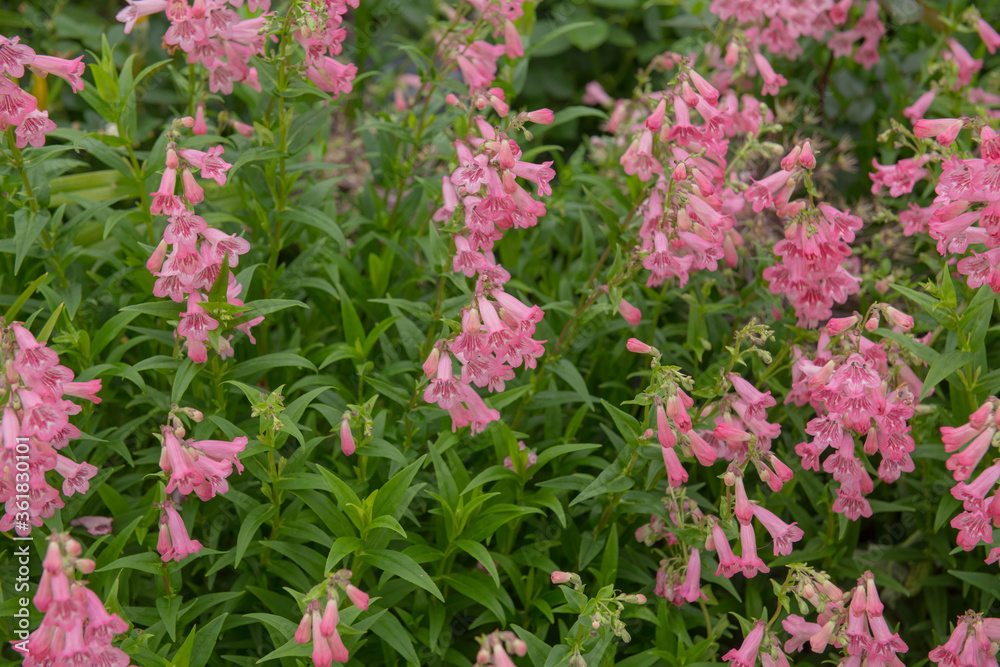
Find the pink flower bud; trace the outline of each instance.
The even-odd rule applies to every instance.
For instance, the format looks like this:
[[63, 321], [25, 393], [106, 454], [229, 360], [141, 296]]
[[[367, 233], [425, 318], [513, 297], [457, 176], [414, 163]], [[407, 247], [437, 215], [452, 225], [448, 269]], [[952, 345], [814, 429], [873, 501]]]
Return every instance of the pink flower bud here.
[[642, 315], [641, 311], [623, 298], [619, 301], [619, 312], [626, 321], [626, 322], [632, 326], [638, 326], [641, 321]]
[[369, 606], [369, 595], [356, 587], [352, 584], [348, 584], [346, 587], [346, 593], [353, 603], [361, 610], [367, 610]]
[[816, 159], [811, 145], [811, 141], [807, 139], [803, 142], [801, 153], [799, 157], [799, 165], [807, 169], [814, 169], [816, 166]]
[[546, 108], [537, 110], [526, 113], [527, 120], [533, 123], [545, 125], [551, 124], [554, 120], [554, 112]]
[[931, 120], [923, 119], [916, 122], [914, 126], [914, 132], [917, 137], [922, 138], [935, 138], [943, 146], [948, 146], [953, 142], [964, 125], [963, 119], [947, 118], [945, 119], [935, 119]]
[[302, 618], [294, 635], [295, 642], [299, 644], [309, 643], [311, 637], [311, 628], [312, 624], [311, 613], [307, 612]]
[[445, 101], [448, 104], [452, 106], [461, 106], [458, 98], [455, 94], [451, 93], [446, 96]]
[[166, 152], [165, 166], [170, 169], [177, 169], [179, 165], [179, 160], [176, 152], [172, 149], [168, 149]]
[[727, 47], [724, 59], [725, 64], [730, 67], [735, 67], [739, 60], [739, 47], [736, 40], [732, 40], [727, 46]]
[[437, 347], [433, 347], [428, 357], [423, 364], [422, 368], [427, 378], [431, 378], [435, 376], [441, 355], [441, 350]]
[[192, 172], [187, 169], [181, 172], [184, 195], [191, 204], [196, 204], [201, 203], [204, 199], [204, 190], [197, 182]]
[[205, 106], [203, 103], [199, 103], [197, 107], [194, 125], [192, 127], [193, 134], [198, 135], [203, 135], [207, 134], [208, 130], [205, 120]]
[[154, 274], [158, 273], [161, 268], [167, 252], [168, 245], [165, 240], [161, 240], [146, 264], [147, 270]]
[[675, 168], [672, 175], [673, 180], [678, 181], [683, 181], [687, 179], [687, 170], [684, 162], [680, 162]]
[[555, 571], [551, 573], [551, 580], [553, 584], [562, 584], [567, 583], [573, 578], [573, 573], [560, 571]]
[[186, 128], [193, 128], [195, 124], [195, 118], [188, 116], [186, 116], [179, 119], [181, 125]]
[[781, 161], [781, 167], [786, 170], [790, 170], [797, 166], [801, 150], [801, 146], [795, 146]]
[[647, 344], [635, 338], [629, 338], [626, 345], [627, 349], [633, 353], [648, 354], [652, 352], [653, 348]]
[[341, 447], [344, 455], [349, 456], [355, 452], [355, 443], [350, 426], [349, 419], [342, 419], [340, 427]]
[[661, 98], [655, 109], [645, 121], [645, 126], [650, 130], [654, 132], [658, 131], [663, 125], [664, 120], [666, 103], [665, 99]]
[[876, 313], [866, 321], [864, 327], [866, 331], [871, 332], [878, 328], [879, 324], [879, 317], [877, 313]]
[[857, 314], [848, 317], [836, 318], [831, 318], [826, 325], [826, 331], [831, 336], [835, 336], [851, 328], [857, 324], [860, 318]]
[[899, 326], [904, 332], [912, 329], [914, 322], [913, 317], [906, 314], [893, 307], [890, 306], [885, 309], [885, 314], [888, 320], [895, 326]]

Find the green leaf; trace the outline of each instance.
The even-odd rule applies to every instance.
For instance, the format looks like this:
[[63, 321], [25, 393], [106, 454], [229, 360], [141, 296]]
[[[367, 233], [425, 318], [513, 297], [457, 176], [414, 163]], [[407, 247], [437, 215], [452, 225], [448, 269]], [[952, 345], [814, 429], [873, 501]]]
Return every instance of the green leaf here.
[[51, 315], [42, 329], [36, 337], [36, 340], [40, 343], [46, 343], [53, 330], [58, 319], [65, 307], [65, 303], [61, 302], [56, 308]]
[[14, 321], [16, 316], [24, 304], [32, 297], [34, 293], [48, 278], [49, 274], [45, 273], [34, 280], [29, 286], [25, 288], [11, 306], [10, 306], [5, 314], [4, 319], [9, 323]]
[[163, 570], [162, 565], [162, 561], [156, 553], [146, 552], [120, 558], [107, 565], [96, 570], [98, 572], [119, 569], [130, 569], [156, 575], [162, 574]]
[[943, 380], [947, 378], [964, 365], [972, 362], [975, 358], [975, 353], [954, 350], [940, 356], [931, 363], [925, 378], [920, 400], [926, 397], [931, 389]]
[[355, 345], [356, 341], [364, 341], [364, 330], [356, 310], [351, 300], [342, 286], [338, 284], [337, 288], [340, 295], [341, 313], [342, 325], [344, 329], [344, 333], [345, 341], [350, 345]]
[[[14, 275], [18, 273], [23, 260], [28, 251], [32, 247], [44, 228], [51, 221], [52, 215], [46, 210], [32, 211], [27, 208], [21, 208], [14, 213], [14, 226], [15, 254]], [[64, 210], [64, 204], [59, 210]]]
[[443, 602], [444, 598], [438, 587], [418, 563], [410, 557], [402, 553], [383, 549], [377, 549], [363, 554], [362, 559], [372, 566], [401, 578], [427, 591]]
[[410, 665], [420, 665], [420, 661], [414, 648], [413, 641], [410, 633], [391, 612], [387, 611], [379, 617], [377, 621], [371, 625], [369, 629], [405, 658]]
[[566, 382], [582, 399], [592, 410], [594, 406], [594, 397], [590, 395], [586, 382], [574, 364], [570, 360], [563, 358], [554, 363], [549, 364], [549, 368], [558, 376]]
[[477, 560], [486, 570], [493, 579], [497, 587], [501, 586], [497, 569], [493, 558], [486, 547], [480, 543], [465, 539], [457, 539], [454, 544]]
[[590, 51], [604, 43], [607, 40], [610, 30], [608, 23], [602, 19], [597, 17], [591, 17], [589, 21], [588, 25], [581, 26], [569, 33], [570, 41], [582, 51]]
[[996, 598], [1000, 599], [1000, 579], [995, 574], [991, 574], [976, 572], [967, 572], [955, 570], [948, 570], [949, 574]]
[[212, 655], [223, 625], [229, 614], [225, 612], [214, 618], [207, 624], [196, 634], [191, 654], [191, 667], [204, 667]]
[[191, 667], [191, 659], [196, 633], [196, 628], [193, 628], [183, 644], [174, 655], [172, 659], [173, 667]]
[[331, 548], [326, 561], [325, 570], [330, 571], [346, 556], [361, 550], [364, 546], [363, 542], [360, 538], [351, 536], [342, 536], [337, 538]]
[[363, 534], [367, 534], [371, 530], [379, 529], [383, 528], [392, 530], [397, 533], [403, 538], [407, 538], [406, 532], [395, 518], [389, 515], [383, 515], [374, 518], [363, 531]]
[[235, 552], [234, 568], [238, 568], [241, 560], [247, 549], [252, 539], [261, 525], [270, 519], [274, 512], [275, 508], [273, 505], [260, 505], [252, 510], [242, 521], [239, 530]]
[[164, 625], [171, 640], [172, 641], [176, 640], [176, 626], [178, 615], [178, 611], [182, 603], [182, 599], [179, 595], [175, 595], [169, 598], [156, 598], [156, 605], [160, 618]]
[[404, 509], [400, 505], [417, 472], [423, 465], [427, 455], [425, 454], [389, 479], [378, 492], [373, 503], [373, 516], [379, 516], [385, 514], [401, 514]]

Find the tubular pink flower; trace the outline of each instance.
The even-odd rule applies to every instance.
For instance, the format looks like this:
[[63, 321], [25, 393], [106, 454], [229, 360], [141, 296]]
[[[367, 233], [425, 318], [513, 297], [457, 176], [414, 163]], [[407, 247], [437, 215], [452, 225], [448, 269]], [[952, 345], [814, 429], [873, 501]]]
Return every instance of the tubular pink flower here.
[[773, 513], [756, 503], [753, 507], [753, 514], [769, 533], [773, 541], [773, 552], [775, 556], [788, 555], [792, 552], [792, 545], [804, 537], [804, 533], [795, 523], [787, 524]]
[[964, 123], [963, 119], [946, 118], [944, 119], [928, 120], [924, 119], [917, 121], [914, 126], [914, 132], [917, 137], [922, 138], [935, 138], [943, 146], [948, 146], [953, 142], [963, 127]]
[[367, 610], [369, 606], [369, 595], [365, 593], [352, 584], [347, 584], [346, 591], [348, 596], [355, 605], [362, 610]]
[[703, 596], [700, 589], [700, 580], [701, 566], [700, 553], [698, 549], [692, 548], [689, 557], [684, 582], [680, 588], [679, 593], [687, 602], [694, 602]]
[[341, 448], [344, 455], [349, 456], [355, 452], [355, 443], [349, 421], [348, 419], [342, 419], [340, 426], [340, 430]]
[[641, 321], [642, 315], [641, 311], [623, 298], [619, 302], [619, 312], [626, 321], [626, 322], [632, 326], [638, 326]]
[[46, 74], [52, 74], [69, 82], [74, 93], [80, 92], [85, 87], [81, 76], [87, 68], [82, 62], [83, 55], [71, 60], [50, 56], [36, 55], [29, 64], [30, 69]]
[[669, 484], [673, 487], [678, 487], [687, 482], [688, 478], [688, 474], [684, 469], [673, 447], [661, 447], [661, 450], [665, 466], [667, 471]]
[[981, 18], [977, 22], [976, 28], [980, 38], [991, 55], [995, 53], [1000, 44], [1000, 35], [991, 25]]
[[723, 656], [723, 660], [731, 663], [731, 667], [754, 667], [756, 664], [760, 644], [763, 637], [766, 624], [763, 620], [759, 620], [754, 623], [753, 628], [744, 640], [740, 648], [731, 650]]

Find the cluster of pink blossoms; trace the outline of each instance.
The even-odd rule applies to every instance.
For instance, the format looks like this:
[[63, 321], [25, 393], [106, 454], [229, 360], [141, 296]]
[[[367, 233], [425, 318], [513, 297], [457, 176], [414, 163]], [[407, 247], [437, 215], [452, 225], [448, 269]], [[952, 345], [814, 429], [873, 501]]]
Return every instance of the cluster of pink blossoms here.
[[[963, 129], [972, 128], [979, 145], [978, 157], [970, 150], [958, 150], [947, 156], [936, 150], [929, 150], [911, 158], [902, 158], [893, 165], [874, 164], [877, 172], [872, 174], [873, 193], [878, 193], [882, 186], [889, 186], [892, 198], [908, 194], [919, 180], [928, 179], [935, 183], [936, 196], [929, 206], [922, 207], [913, 202], [899, 215], [905, 236], [927, 232], [936, 242], [937, 251], [943, 256], [958, 255], [957, 269], [972, 290], [988, 284], [994, 292], [1000, 293], [1000, 138], [987, 120], [981, 117], [925, 118], [937, 95], [933, 87], [902, 112], [913, 124], [913, 133], [917, 139], [933, 139], [943, 147], [952, 146]], [[970, 105], [1000, 106], [1000, 96], [970, 86], [974, 76], [982, 69], [983, 61], [972, 57], [958, 41], [953, 38], [947, 40], [942, 57], [954, 65], [942, 71], [946, 80], [934, 85], [939, 89], [949, 88], [961, 92]], [[1000, 34], [974, 12], [966, 13], [989, 52], [994, 53], [1000, 44]], [[985, 113], [992, 118], [1000, 117], [1000, 112], [992, 108]]]
[[896, 654], [908, 652], [908, 647], [897, 634], [891, 631], [883, 614], [884, 607], [880, 599], [871, 572], [865, 572], [851, 592], [844, 594], [835, 586], [827, 581], [822, 585], [809, 581], [802, 583], [798, 595], [814, 605], [819, 613], [816, 622], [810, 622], [801, 616], [792, 614], [782, 620], [782, 626], [791, 636], [784, 646], [786, 653], [800, 652], [807, 642], [814, 653], [823, 653], [829, 643], [847, 653], [838, 663], [840, 667], [860, 667], [864, 665], [885, 665], [889, 667], [903, 667]]
[[308, 594], [303, 616], [294, 635], [295, 642], [299, 644], [313, 643], [312, 659], [316, 667], [329, 667], [333, 663], [346, 663], [349, 658], [349, 653], [343, 642], [337, 629], [340, 622], [339, 607], [340, 596], [338, 588], [343, 589], [351, 601], [361, 610], [367, 610], [369, 606], [369, 596], [349, 582], [353, 572], [345, 569], [331, 575]]
[[477, 654], [475, 665], [486, 667], [517, 667], [509, 655], [513, 654], [523, 658], [527, 651], [527, 644], [511, 631], [498, 631], [476, 638], [480, 643], [480, 649]]
[[[523, 16], [523, 0], [467, 0], [468, 4], [479, 13], [483, 22], [492, 27], [494, 39], [502, 37], [502, 43], [493, 43], [476, 39], [472, 30], [448, 32], [440, 41], [439, 50], [444, 61], [457, 67], [469, 89], [469, 94], [476, 102], [482, 110], [499, 89], [488, 89], [494, 81], [498, 68], [498, 59], [505, 54], [510, 60], [523, 57], [524, 51], [520, 35], [513, 22]], [[500, 92], [499, 98], [502, 105], [504, 95]], [[505, 116], [507, 112], [498, 110], [499, 115]]]
[[[995, 489], [1000, 478], [1000, 459], [995, 460], [971, 482], [967, 482], [990, 448], [1000, 447], [1000, 399], [992, 397], [971, 414], [967, 423], [958, 427], [941, 427], [941, 434], [946, 452], [953, 453], [946, 462], [946, 468], [952, 472], [956, 484], [952, 489], [952, 495], [963, 502], [963, 512], [952, 519], [951, 526], [959, 530], [956, 543], [966, 551], [971, 551], [981, 542], [987, 545], [993, 545], [993, 526], [1000, 527], [1000, 489]], [[986, 560], [987, 564], [1000, 561], [1000, 547], [993, 547]]]
[[985, 618], [980, 614], [970, 610], [957, 619], [956, 627], [947, 641], [930, 652], [928, 657], [930, 661], [943, 667], [996, 667], [997, 663], [996, 655], [1000, 646], [1000, 618]]
[[860, 281], [843, 266], [852, 253], [850, 245], [864, 222], [858, 217], [824, 202], [814, 206], [806, 199], [790, 199], [799, 182], [807, 179], [817, 163], [808, 139], [790, 151], [781, 161], [781, 169], [751, 186], [745, 193], [746, 200], [756, 213], [771, 207], [778, 216], [789, 220], [784, 232], [784, 239], [775, 244], [776, 264], [764, 270], [763, 276], [773, 294], [787, 296], [796, 310], [798, 326], [813, 327], [832, 316], [833, 303], [844, 303], [849, 296], [859, 291]]
[[758, 572], [769, 573], [769, 567], [758, 557], [755, 532], [752, 522], [755, 517], [771, 537], [774, 556], [787, 555], [791, 554], [794, 544], [804, 536], [804, 532], [794, 523], [786, 523], [776, 515], [757, 503], [749, 500], [741, 476], [732, 475], [735, 479], [735, 497], [734, 514], [739, 525], [741, 556], [736, 556], [729, 546], [726, 535], [718, 521], [712, 521], [711, 534], [706, 546], [714, 547], [719, 559], [717, 574], [730, 578], [740, 571], [746, 578], [753, 578]]
[[[245, 436], [240, 436], [231, 441], [209, 440], [196, 441], [185, 437], [184, 425], [172, 410], [168, 417], [169, 424], [161, 427], [162, 450], [159, 463], [161, 468], [169, 477], [164, 491], [168, 498], [165, 502], [158, 505], [161, 513], [157, 548], [164, 562], [171, 560], [181, 561], [189, 554], [199, 552], [203, 546], [196, 540], [192, 540], [177, 509], [181, 497], [193, 493], [203, 501], [207, 501], [219, 494], [225, 494], [229, 489], [227, 478], [235, 467], [240, 474], [244, 468], [238, 457], [249, 441]], [[199, 411], [189, 408], [179, 410], [197, 422], [203, 417]]]
[[698, 548], [680, 544], [675, 531], [690, 525], [701, 527], [704, 523], [704, 515], [695, 502], [686, 498], [680, 500], [668, 495], [664, 501], [669, 526], [664, 518], [656, 514], [651, 515], [649, 523], [642, 526], [635, 531], [635, 537], [637, 541], [651, 547], [661, 540], [665, 540], [667, 548], [681, 545], [677, 555], [661, 559], [656, 577], [654, 594], [669, 601], [675, 606], [705, 598], [700, 588], [701, 570], [701, 553]]
[[[546, 211], [545, 205], [534, 197], [551, 194], [550, 181], [555, 177], [551, 161], [537, 164], [522, 160], [522, 150], [510, 135], [527, 123], [550, 124], [554, 115], [548, 108], [519, 114], [508, 120], [506, 131], [490, 125], [481, 115], [474, 118], [478, 135], [454, 143], [459, 164], [450, 175], [442, 178], [443, 205], [434, 212], [433, 220], [446, 225], [457, 219], [454, 241], [453, 269], [469, 278], [477, 278], [472, 302], [461, 311], [462, 332], [436, 342], [422, 368], [429, 381], [423, 399], [449, 411], [454, 429], [468, 425], [475, 434], [500, 417], [498, 411], [487, 407], [472, 385], [492, 391], [503, 391], [517, 367], [534, 368], [545, 347], [532, 336], [545, 313], [536, 305], [527, 305], [503, 289], [511, 275], [496, 262], [491, 249], [507, 229], [534, 227]], [[471, 90], [468, 105], [451, 94], [446, 100], [453, 106], [471, 110], [491, 107], [502, 118], [511, 113], [501, 88], [487, 88], [495, 75], [495, 59], [503, 53], [502, 49], [493, 56], [492, 66], [481, 71], [469, 64], [469, 52], [445, 51], [459, 66]], [[484, 4], [484, 18], [506, 27], [503, 31], [508, 44], [521, 44], [511, 21], [520, 14], [520, 1], [498, 5]], [[518, 177], [535, 186], [534, 196], [517, 181]], [[507, 54], [512, 58], [524, 54], [520, 49]], [[461, 365], [456, 376], [455, 361]]]
[[48, 118], [48, 111], [38, 109], [37, 99], [19, 86], [17, 80], [25, 76], [26, 67], [37, 76], [44, 77], [50, 73], [69, 82], [74, 93], [84, 90], [84, 83], [81, 77], [85, 70], [81, 56], [71, 60], [50, 56], [37, 55], [32, 48], [19, 42], [19, 37], [8, 38], [0, 34], [0, 132], [5, 132], [11, 127], [15, 128], [15, 146], [21, 150], [29, 144], [35, 148], [44, 145], [46, 134], [56, 129], [56, 124]]
[[805, 432], [814, 438], [795, 447], [805, 469], [820, 470], [820, 456], [830, 447], [832, 452], [823, 463], [823, 470], [829, 473], [840, 483], [833, 509], [853, 520], [871, 515], [872, 510], [865, 496], [872, 491], [874, 484], [856, 453], [856, 437], [865, 436], [863, 450], [867, 456], [881, 454], [878, 477], [886, 483], [896, 482], [902, 472], [911, 472], [915, 469], [910, 454], [915, 446], [908, 422], [913, 416], [922, 384], [906, 361], [897, 345], [886, 340], [876, 343], [864, 336], [863, 331], [873, 331], [878, 327], [881, 313], [898, 332], [907, 332], [913, 327], [913, 318], [890, 306], [876, 304], [867, 320], [856, 313], [849, 317], [831, 319], [820, 334], [815, 358], [809, 359], [798, 346], [793, 348], [792, 388], [785, 400], [800, 406], [810, 403], [819, 415], [808, 422]]
[[[171, 23], [164, 36], [164, 43], [168, 49], [179, 49], [186, 54], [188, 64], [201, 63], [209, 72], [209, 89], [214, 93], [232, 94], [234, 83], [243, 83], [260, 92], [257, 69], [250, 66], [250, 57], [264, 55], [268, 24], [273, 17], [269, 12], [271, 0], [248, 0], [247, 7], [250, 12], [263, 11], [253, 18], [243, 18], [236, 10], [244, 6], [244, 0], [194, 0], [193, 5], [186, 0], [127, 0], [128, 6], [117, 14], [117, 20], [125, 24], [125, 34], [130, 33], [139, 18], [164, 12]], [[324, 0], [308, 4], [297, 17], [295, 37], [305, 53], [305, 74], [317, 87], [336, 96], [343, 92], [350, 92], [357, 69], [353, 64], [344, 64], [332, 57], [341, 54], [347, 33], [342, 23], [349, 7], [357, 8], [359, 0]]]
[[101, 379], [77, 382], [72, 371], [59, 363], [59, 356], [44, 343], [39, 343], [27, 328], [16, 322], [7, 327], [0, 319], [0, 362], [3, 366], [0, 378], [0, 394], [7, 397], [0, 423], [0, 436], [3, 446], [0, 452], [0, 502], [4, 503], [4, 514], [0, 522], [0, 531], [16, 530], [19, 535], [28, 535], [32, 526], [38, 527], [64, 505], [58, 490], [48, 484], [45, 472], [54, 471], [63, 478], [62, 491], [65, 496], [88, 492], [90, 479], [96, 475], [98, 468], [85, 462], [77, 463], [57, 452], [82, 433], [68, 419], [82, 410], [71, 398], [78, 398], [101, 403], [96, 394], [101, 388]]
[[43, 573], [33, 600], [37, 609], [45, 614], [38, 628], [26, 640], [12, 640], [13, 648], [22, 654], [24, 667], [55, 667], [77, 665], [100, 665], [106, 667], [125, 667], [130, 664], [129, 656], [121, 650], [111, 645], [114, 636], [128, 631], [128, 623], [114, 613], [109, 614], [98, 596], [87, 587], [85, 581], [75, 579], [75, 571], [86, 575], [94, 571], [95, 565], [93, 560], [81, 558], [82, 546], [67, 534], [54, 533], [49, 538], [48, 548], [43, 563]]
[[[930, 206], [923, 208], [911, 205], [910, 210], [900, 215], [906, 235], [927, 232], [936, 242], [937, 251], [943, 256], [953, 253], [964, 256], [957, 263], [957, 271], [966, 278], [967, 285], [974, 290], [988, 284], [994, 292], [1000, 292], [1000, 139], [992, 128], [980, 120], [958, 119], [917, 120], [914, 129], [916, 136], [922, 138], [934, 137], [943, 145], [951, 144], [963, 128], [972, 125], [979, 128], [980, 157], [976, 158], [967, 153], [952, 156], [941, 163], [941, 172], [935, 188], [937, 195]], [[977, 251], [974, 246], [985, 247], [985, 251]]]
[[[221, 336], [220, 323], [201, 304], [209, 302], [209, 292], [219, 277], [225, 258], [229, 269], [239, 265], [239, 256], [249, 251], [251, 245], [243, 238], [209, 227], [203, 218], [194, 213], [193, 207], [204, 200], [204, 191], [195, 178], [195, 172], [223, 186], [227, 180], [226, 173], [232, 165], [222, 160], [223, 147], [215, 146], [206, 151], [176, 148], [179, 128], [192, 126], [194, 119], [186, 118], [175, 122], [175, 126], [168, 134], [166, 166], [158, 190], [152, 194], [151, 214], [168, 216], [168, 223], [162, 239], [147, 263], [147, 269], [157, 277], [153, 292], [156, 297], [168, 296], [177, 303], [187, 302], [187, 311], [181, 314], [176, 334], [185, 341], [188, 356], [197, 363], [205, 363], [209, 344], [224, 358], [233, 356], [232, 336]], [[224, 321], [237, 317], [244, 303], [239, 297], [243, 289], [230, 269], [225, 295], [227, 303]], [[243, 332], [255, 343], [251, 328], [264, 320], [262, 316], [237, 323], [233, 328]], [[182, 184], [181, 195], [176, 194], [178, 175]]]
[[846, 28], [852, 7], [863, 4], [854, 0], [817, 0], [809, 3], [796, 0], [713, 0], [708, 9], [724, 21], [734, 19], [742, 25], [744, 41], [766, 45], [771, 53], [795, 60], [803, 53], [800, 38], [812, 38], [825, 44], [836, 58], [853, 54], [854, 60], [868, 69], [879, 61], [878, 44], [887, 30], [879, 18], [879, 3], [875, 0], [869, 0], [863, 12], [851, 28]]
[[[749, 500], [743, 481], [746, 470], [753, 465], [761, 479], [777, 492], [793, 476], [792, 470], [770, 451], [772, 439], [780, 433], [780, 426], [767, 422], [766, 410], [776, 404], [769, 392], [761, 392], [743, 378], [731, 373], [727, 378], [735, 390], [714, 405], [706, 406], [703, 419], [716, 413], [714, 432], [694, 430], [689, 411], [694, 403], [681, 386], [683, 379], [673, 372], [661, 370], [658, 365], [659, 352], [637, 339], [629, 339], [628, 350], [652, 355], [655, 388], [651, 397], [647, 394], [642, 397], [643, 401], [650, 400], [655, 407], [656, 437], [660, 445], [670, 487], [677, 488], [687, 482], [688, 476], [676, 451], [678, 443], [683, 456], [694, 456], [702, 466], [711, 466], [720, 456], [730, 461], [724, 480], [735, 492], [735, 515], [739, 524], [740, 557], [733, 553], [719, 519], [702, 515], [700, 510], [687, 502], [680, 506], [668, 501], [668, 515], [675, 526], [681, 515], [702, 527], [706, 534], [706, 549], [717, 553], [719, 563], [716, 574], [730, 578], [741, 571], [748, 578], [770, 570], [758, 556], [755, 531], [751, 523], [755, 516], [771, 536], [775, 555], [789, 555], [793, 544], [804, 536], [796, 524], [787, 524], [769, 510]], [[682, 584], [679, 567], [668, 559], [663, 560], [657, 576], [657, 594], [677, 604], [682, 600], [693, 601], [699, 596], [700, 551], [691, 548]], [[654, 516], [652, 523], [635, 534], [640, 542], [666, 535], [668, 546], [676, 544], [676, 537]], [[652, 440], [654, 430], [649, 428], [644, 437]]]
[[626, 173], [652, 183], [638, 209], [642, 216], [640, 229], [642, 266], [651, 272], [645, 284], [650, 287], [660, 286], [666, 279], [676, 279], [681, 287], [686, 284], [692, 272], [703, 270], [716, 271], [720, 260], [733, 267], [737, 260], [737, 249], [744, 241], [734, 229], [733, 214], [742, 208], [742, 202], [726, 184], [728, 137], [755, 132], [763, 119], [760, 102], [747, 95], [741, 101], [731, 89], [724, 94], [691, 67], [691, 60], [667, 53], [656, 60], [663, 68], [680, 70], [671, 87], [658, 93], [630, 112], [623, 100], [616, 104], [607, 128], [613, 133], [621, 129], [631, 138], [619, 161]]

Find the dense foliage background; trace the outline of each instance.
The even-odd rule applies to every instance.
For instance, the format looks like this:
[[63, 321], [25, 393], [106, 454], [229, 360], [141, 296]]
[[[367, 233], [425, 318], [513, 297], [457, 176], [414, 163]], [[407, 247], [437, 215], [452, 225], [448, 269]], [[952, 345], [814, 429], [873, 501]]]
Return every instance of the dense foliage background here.
[[[17, 147], [10, 128], [0, 161], [0, 308], [58, 355], [79, 381], [101, 380], [99, 400], [68, 419], [83, 433], [60, 453], [98, 468], [88, 484], [32, 530], [31, 591], [36, 592], [50, 535], [68, 531], [97, 566], [76, 576], [129, 626], [113, 639], [135, 665], [307, 664], [314, 647], [294, 637], [309, 601], [326, 593], [326, 577], [343, 569], [371, 603], [341, 603], [339, 631], [355, 665], [470, 664], [489, 633], [511, 630], [527, 647], [515, 664], [564, 665], [579, 652], [587, 665], [719, 664], [761, 618], [786, 642], [780, 620], [810, 610], [799, 598], [811, 573], [822, 572], [846, 593], [872, 571], [889, 625], [907, 643], [906, 664], [921, 664], [967, 610], [996, 616], [1000, 581], [983, 548], [957, 548], [952, 520], [962, 509], [940, 427], [958, 427], [1000, 390], [1000, 310], [991, 285], [971, 285], [925, 229], [905, 235], [899, 212], [932, 205], [938, 177], [927, 175], [898, 196], [872, 191], [871, 166], [926, 154], [938, 161], [978, 154], [980, 127], [996, 126], [996, 96], [1000, 61], [977, 37], [967, 3], [872, 2], [884, 27], [872, 65], [833, 52], [825, 40], [802, 36], [796, 59], [763, 52], [786, 82], [777, 94], [762, 94], [745, 21], [719, 20], [717, 2], [606, 0], [526, 2], [515, 22], [524, 56], [501, 55], [493, 84], [502, 90], [511, 115], [470, 107], [470, 83], [441, 45], [443, 31], [504, 43], [474, 3], [365, 0], [345, 13], [342, 61], [358, 67], [351, 87], [330, 92], [308, 77], [288, 20], [311, 2], [274, 2], [267, 56], [252, 56], [261, 91], [238, 81], [230, 93], [212, 89], [206, 69], [160, 41], [172, 23], [162, 8], [124, 33], [119, 2], [30, 2], [0, 8], [0, 33], [43, 54], [84, 59], [83, 90], [54, 75], [28, 74], [17, 82], [57, 124], [40, 147]], [[780, 170], [782, 157], [808, 139], [818, 162], [797, 194], [864, 220], [842, 264], [859, 280], [859, 290], [830, 305], [858, 337], [876, 302], [913, 315], [912, 336], [883, 313], [862, 335], [884, 345], [919, 378], [910, 430], [914, 468], [892, 483], [878, 480], [878, 461], [858, 453], [874, 480], [869, 516], [852, 519], [835, 507], [837, 484], [829, 470], [803, 468], [800, 450], [817, 403], [784, 399], [801, 387], [799, 358], [814, 358], [827, 316], [810, 321], [765, 277], [793, 214], [725, 208], [741, 238], [713, 268], [648, 286], [650, 241], [639, 229], [652, 181], [623, 171], [621, 157], [660, 98], [688, 69], [767, 105], [758, 127], [733, 134], [717, 190], [740, 202], [752, 184]], [[480, 136], [473, 114], [516, 140], [523, 163], [552, 162], [551, 195], [523, 186], [545, 206], [535, 225], [505, 229], [492, 254], [511, 277], [503, 290], [545, 313], [532, 328], [545, 353], [507, 378], [503, 391], [477, 390], [500, 419], [468, 427], [426, 398], [441, 340], [468, 328], [466, 309], [484, 287], [452, 267], [463, 216], [443, 215], [442, 179], [461, 166], [452, 142]], [[147, 268], [168, 223], [151, 210], [172, 146], [195, 151], [224, 147], [225, 179], [199, 179], [205, 198], [195, 209], [208, 225], [249, 241], [249, 250], [211, 286], [210, 303], [225, 301], [230, 272], [243, 287], [243, 303], [210, 312], [258, 317], [253, 342], [237, 331], [228, 359], [211, 348], [201, 364], [175, 335], [191, 306], [153, 295], [158, 278]], [[685, 389], [695, 429], [713, 433], [720, 408], [736, 400], [730, 372], [774, 396], [765, 421], [781, 427], [768, 448], [795, 473], [775, 492], [741, 454], [705, 467], [680, 448], [687, 483], [671, 485], [657, 438], [657, 406]], [[803, 531], [790, 555], [775, 556], [766, 531], [756, 535], [769, 575], [716, 574], [719, 557], [704, 543], [712, 528], [677, 508], [716, 516], [735, 546], [739, 532], [731, 474], [737, 463], [751, 499]], [[167, 425], [196, 440], [247, 441], [227, 486], [208, 500], [173, 491], [161, 460]], [[978, 118], [950, 149], [913, 135], [903, 111], [930, 88], [939, 91], [928, 117]], [[199, 550], [174, 562], [157, 553], [161, 504], [174, 502]], [[4, 541], [0, 608], [4, 641], [17, 642], [17, 541]], [[657, 571], [684, 574], [691, 547], [701, 550], [701, 599], [665, 599]], [[956, 58], [942, 56], [954, 36], [983, 64], [972, 82], [954, 86]], [[609, 131], [615, 108], [585, 99], [590, 81], [633, 106]], [[554, 122], [527, 123], [531, 136], [516, 133], [518, 111], [554, 110]], [[8, 378], [24, 341], [3, 330]], [[94, 535], [72, 520], [111, 516], [111, 532]], [[721, 60], [733, 39], [744, 49], [730, 81]], [[792, 664], [817, 664], [840, 653], [791, 653]], [[584, 588], [554, 584], [553, 571], [579, 573]], [[658, 362], [625, 346], [632, 337], [657, 348]], [[205, 134], [174, 119], [197, 115], [204, 104]], [[1000, 26], [1000, 12], [986, 3], [977, 9], [987, 22]], [[623, 316], [622, 297], [642, 312], [633, 324]], [[851, 26], [870, 8], [848, 1]], [[663, 177], [680, 180], [665, 152]], [[695, 57], [690, 66], [664, 56], [669, 52]], [[2, 401], [15, 410], [10, 378]], [[5, 645], [4, 662], [22, 660]], [[45, 615], [34, 605], [32, 630]]]

